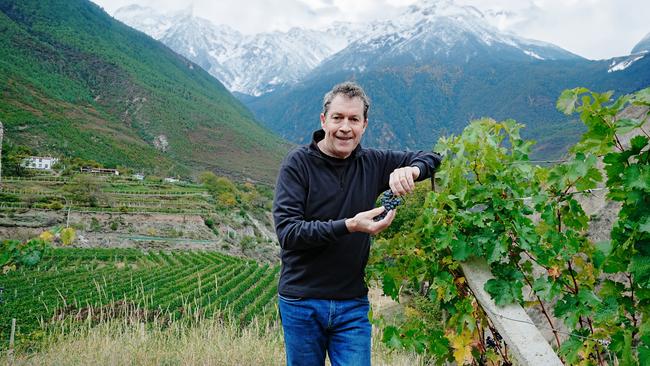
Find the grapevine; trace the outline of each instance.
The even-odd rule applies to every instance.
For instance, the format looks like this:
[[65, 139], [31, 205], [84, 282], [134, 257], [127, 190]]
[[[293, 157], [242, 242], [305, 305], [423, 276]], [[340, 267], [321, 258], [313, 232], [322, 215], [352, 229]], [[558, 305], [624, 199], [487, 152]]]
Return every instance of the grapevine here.
[[[578, 112], [588, 130], [570, 151], [571, 157], [547, 168], [527, 163], [533, 142], [522, 139], [519, 134], [523, 126], [511, 120], [501, 122], [485, 119], [472, 122], [461, 135], [441, 138], [435, 149], [447, 156], [438, 173], [435, 192], [417, 191], [426, 197], [423, 207], [402, 209], [420, 210], [415, 223], [393, 236], [381, 238], [374, 248], [369, 275], [381, 281], [385, 293], [396, 298], [405, 287], [439, 305], [443, 315], [440, 324], [427, 323], [417, 316], [408, 317], [403, 325], [385, 326], [383, 339], [390, 345], [425, 353], [440, 363], [454, 360], [457, 364], [510, 364], [506, 345], [496, 341], [497, 334], [467, 285], [459, 264], [471, 257], [485, 258], [495, 277], [486, 283], [485, 289], [499, 306], [515, 302], [537, 308], [546, 323], [538, 326], [553, 330], [552, 345], [566, 364], [603, 365], [607, 364], [634, 365], [650, 364], [650, 216], [650, 136], [644, 125], [649, 116], [650, 88], [612, 100], [612, 93], [594, 93], [581, 87], [561, 93], [557, 106], [567, 114]], [[599, 189], [607, 189], [607, 199], [620, 203], [621, 207], [608, 239], [595, 241], [590, 235], [591, 218], [583, 206], [586, 196]]]

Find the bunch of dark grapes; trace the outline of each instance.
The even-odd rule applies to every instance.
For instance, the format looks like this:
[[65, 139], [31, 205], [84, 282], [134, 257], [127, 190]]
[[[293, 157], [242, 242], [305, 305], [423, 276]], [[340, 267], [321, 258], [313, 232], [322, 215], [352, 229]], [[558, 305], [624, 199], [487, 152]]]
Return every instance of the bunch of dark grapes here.
[[390, 189], [383, 192], [381, 196], [380, 201], [381, 205], [385, 208], [385, 211], [381, 214], [375, 217], [373, 221], [379, 221], [383, 219], [387, 215], [389, 211], [394, 209], [398, 206], [402, 204], [402, 199], [394, 195]]
[[490, 348], [496, 351], [500, 347], [502, 339], [501, 335], [497, 332], [495, 332], [494, 335], [494, 340], [492, 337], [488, 336], [486, 340], [486, 344], [487, 348]]
[[490, 348], [496, 350], [497, 348], [496, 342], [491, 338], [493, 337], [488, 336], [486, 340], [486, 344], [487, 348]]

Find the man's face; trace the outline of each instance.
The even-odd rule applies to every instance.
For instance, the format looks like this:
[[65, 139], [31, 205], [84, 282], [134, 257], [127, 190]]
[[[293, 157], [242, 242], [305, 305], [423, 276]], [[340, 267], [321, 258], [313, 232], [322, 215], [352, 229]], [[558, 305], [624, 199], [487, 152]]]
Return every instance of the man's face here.
[[341, 93], [335, 96], [330, 105], [326, 115], [321, 114], [320, 118], [322, 128], [325, 132], [325, 138], [320, 141], [318, 145], [322, 152], [330, 156], [341, 158], [347, 158], [358, 145], [367, 126], [367, 121], [364, 117], [364, 106], [363, 101], [359, 98], [349, 98]]

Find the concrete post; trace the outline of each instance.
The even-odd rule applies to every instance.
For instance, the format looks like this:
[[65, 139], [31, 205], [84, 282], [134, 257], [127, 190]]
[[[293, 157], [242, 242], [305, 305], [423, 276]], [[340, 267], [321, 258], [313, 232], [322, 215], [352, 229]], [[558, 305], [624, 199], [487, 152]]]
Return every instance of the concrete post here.
[[473, 258], [461, 264], [467, 282], [480, 304], [504, 340], [517, 364], [533, 366], [558, 366], [563, 365], [560, 359], [524, 310], [520, 305], [514, 304], [498, 307], [483, 287], [489, 279], [494, 278], [486, 261], [482, 259]]

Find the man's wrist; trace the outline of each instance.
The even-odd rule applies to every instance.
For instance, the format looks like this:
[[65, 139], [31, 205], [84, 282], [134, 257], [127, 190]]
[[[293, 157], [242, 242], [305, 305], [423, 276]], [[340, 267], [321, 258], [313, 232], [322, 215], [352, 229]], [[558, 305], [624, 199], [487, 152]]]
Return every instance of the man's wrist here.
[[414, 180], [419, 178], [422, 173], [420, 166], [416, 165], [412, 165], [411, 167], [416, 169], [417, 174], [414, 176], [413, 177]]
[[345, 224], [349, 232], [352, 233], [357, 231], [357, 223], [355, 219], [353, 218], [349, 218], [345, 220]]

